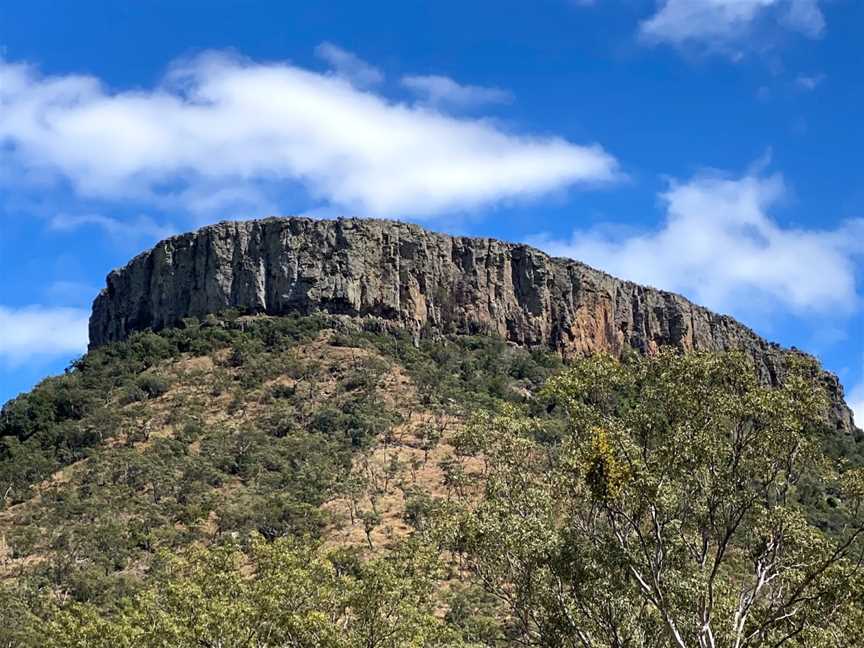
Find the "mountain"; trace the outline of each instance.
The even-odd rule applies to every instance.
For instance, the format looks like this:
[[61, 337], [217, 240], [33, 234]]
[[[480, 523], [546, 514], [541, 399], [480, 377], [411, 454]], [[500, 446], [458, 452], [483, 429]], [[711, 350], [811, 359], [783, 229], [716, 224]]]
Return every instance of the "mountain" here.
[[[0, 641], [2, 648], [191, 648], [199, 646], [442, 648], [533, 646], [788, 646], [795, 648], [854, 646], [864, 624], [864, 433], [854, 428], [839, 382], [805, 354], [768, 343], [740, 324], [673, 295], [616, 279], [579, 263], [495, 240], [451, 237], [391, 221], [275, 219], [218, 224], [165, 240], [110, 275], [92, 310], [90, 350], [64, 373], [5, 403], [0, 414]], [[640, 589], [645, 569], [653, 571], [653, 589]], [[715, 620], [704, 621], [709, 598]], [[596, 639], [572, 643], [584, 631]]]
[[[742, 351], [752, 358], [764, 383], [774, 385], [781, 383], [790, 357], [801, 354], [769, 342], [730, 317], [714, 313], [675, 294], [623, 281], [575, 261], [551, 257], [532, 247], [484, 238], [453, 237], [428, 231], [418, 226], [392, 221], [358, 219], [316, 220], [305, 218], [269, 218], [264, 220], [220, 223], [162, 241], [107, 277], [107, 286], [96, 298], [90, 323], [91, 348], [126, 338], [131, 332], [176, 326], [186, 317], [199, 317], [229, 309], [273, 315], [324, 313], [360, 318], [379, 330], [402, 328], [416, 338], [445, 334], [495, 335], [521, 346], [550, 348], [569, 359], [603, 351], [619, 357], [629, 348], [648, 355], [667, 345], [687, 351]], [[836, 376], [822, 371], [819, 378], [830, 394], [833, 422], [840, 433], [849, 433], [856, 429]]]

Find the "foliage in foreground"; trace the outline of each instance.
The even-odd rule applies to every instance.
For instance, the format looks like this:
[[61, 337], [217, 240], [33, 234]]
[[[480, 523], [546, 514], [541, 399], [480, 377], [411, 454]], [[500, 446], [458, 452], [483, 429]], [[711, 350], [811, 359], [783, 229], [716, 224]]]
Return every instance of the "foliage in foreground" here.
[[[861, 566], [864, 549], [864, 472], [832, 463], [821, 454], [820, 423], [825, 404], [806, 376], [805, 367], [789, 375], [781, 389], [762, 388], [744, 359], [734, 355], [680, 355], [669, 353], [624, 365], [604, 356], [591, 359], [552, 379], [543, 390], [552, 405], [566, 410], [570, 427], [563, 443], [553, 450], [535, 441], [539, 423], [515, 410], [482, 417], [463, 434], [462, 446], [476, 448], [488, 457], [489, 471], [481, 503], [454, 508], [437, 530], [475, 576], [508, 607], [521, 645], [581, 647], [665, 646], [706, 648], [758, 646], [841, 647], [859, 645], [864, 634], [864, 583]], [[811, 523], [795, 492], [804, 475], [836, 493], [841, 524], [829, 534]]]
[[434, 615], [437, 559], [427, 548], [411, 544], [389, 557], [363, 561], [346, 552], [327, 555], [313, 545], [284, 538], [270, 543], [258, 537], [244, 553], [235, 544], [191, 551], [181, 558], [165, 555], [143, 591], [121, 602], [118, 610], [108, 615], [91, 604], [72, 604], [50, 614], [51, 621], [38, 629], [32, 643], [47, 648], [173, 648], [225, 647], [392, 648], [406, 646], [465, 646], [454, 632]]

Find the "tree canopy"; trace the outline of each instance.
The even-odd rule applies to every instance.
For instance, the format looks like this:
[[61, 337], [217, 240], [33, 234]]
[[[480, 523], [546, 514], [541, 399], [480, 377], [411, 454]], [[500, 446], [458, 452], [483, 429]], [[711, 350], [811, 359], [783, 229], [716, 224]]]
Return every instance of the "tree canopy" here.
[[[861, 566], [864, 534], [861, 505], [864, 472], [828, 460], [821, 452], [825, 398], [814, 388], [806, 366], [794, 367], [780, 389], [761, 386], [744, 356], [669, 353], [624, 364], [602, 355], [585, 361], [549, 380], [542, 393], [549, 404], [566, 412], [567, 428], [561, 443], [554, 447], [538, 442], [544, 423], [513, 408], [478, 417], [464, 434], [466, 441], [488, 457], [489, 471], [480, 501], [453, 507], [438, 529], [447, 546], [463, 559], [465, 567], [504, 603], [512, 617], [518, 643], [539, 646], [608, 647], [663, 646], [710, 648], [850, 646], [864, 631]], [[831, 531], [819, 528], [797, 496], [796, 488], [806, 476], [836, 494], [842, 523]]]

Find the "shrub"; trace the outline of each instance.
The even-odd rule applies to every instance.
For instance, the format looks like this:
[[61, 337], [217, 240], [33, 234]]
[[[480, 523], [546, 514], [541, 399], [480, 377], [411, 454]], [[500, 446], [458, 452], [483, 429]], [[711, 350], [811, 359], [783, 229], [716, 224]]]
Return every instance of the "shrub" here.
[[168, 391], [169, 385], [168, 381], [163, 377], [152, 374], [144, 374], [137, 379], [135, 385], [145, 394], [147, 398], [157, 398], [163, 395]]

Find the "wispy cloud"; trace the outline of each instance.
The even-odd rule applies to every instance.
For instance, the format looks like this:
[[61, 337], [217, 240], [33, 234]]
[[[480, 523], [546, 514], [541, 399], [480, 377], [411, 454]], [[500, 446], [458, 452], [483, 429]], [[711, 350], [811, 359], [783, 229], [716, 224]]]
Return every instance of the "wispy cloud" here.
[[864, 428], [864, 380], [857, 385], [853, 387], [849, 392], [846, 399], [849, 406], [853, 413], [854, 420], [857, 427]]
[[58, 280], [47, 285], [44, 292], [47, 301], [52, 305], [76, 306], [90, 304], [98, 292], [97, 288], [89, 283], [76, 281]]
[[96, 227], [101, 229], [113, 239], [126, 242], [149, 241], [155, 241], [166, 238], [177, 233], [173, 227], [161, 224], [146, 216], [140, 216], [130, 220], [124, 220], [97, 214], [81, 214], [77, 215], [63, 214], [56, 214], [49, 222], [49, 229], [57, 231], [71, 231], [86, 227]]
[[826, 78], [824, 74], [816, 74], [814, 75], [802, 75], [797, 77], [795, 81], [796, 87], [804, 91], [814, 91]]
[[754, 173], [735, 178], [714, 173], [701, 175], [684, 182], [673, 182], [661, 197], [666, 209], [665, 219], [656, 230], [637, 233], [615, 231], [608, 227], [589, 231], [576, 230], [569, 240], [554, 240], [546, 236], [535, 237], [534, 243], [554, 254], [572, 257], [630, 280], [682, 293], [718, 311], [779, 309], [847, 315], [860, 307], [860, 298], [856, 284], [856, 261], [864, 255], [864, 219], [848, 221], [835, 230], [818, 230], [784, 227], [771, 217], [770, 211], [787, 193], [781, 175], [764, 177]]
[[[864, 429], [864, 353], [860, 358], [859, 376], [858, 383], [854, 385], [850, 389], [846, 391], [846, 401], [853, 413], [854, 421], [858, 428]], [[858, 334], [864, 334], [864, 322], [861, 321]]]
[[821, 0], [658, 0], [656, 12], [640, 24], [640, 37], [647, 43], [664, 43], [680, 46], [692, 45], [726, 53], [735, 57], [740, 56], [742, 50], [765, 46], [765, 38], [752, 39], [757, 28], [770, 25], [802, 34], [812, 39], [821, 36], [825, 28], [825, 19], [820, 7]]
[[426, 76], [407, 76], [402, 78], [402, 84], [426, 103], [435, 106], [450, 106], [460, 108], [475, 107], [490, 104], [511, 102], [513, 98], [510, 92], [499, 88], [460, 84], [448, 77], [436, 75]]
[[86, 350], [88, 339], [88, 310], [76, 308], [56, 308], [33, 305], [15, 308], [0, 306], [0, 354], [0, 360], [14, 367], [33, 358], [47, 358], [79, 354]]
[[618, 179], [617, 161], [598, 144], [576, 144], [559, 137], [543, 137], [506, 132], [487, 119], [458, 117], [424, 106], [407, 106], [358, 88], [341, 78], [281, 63], [260, 64], [213, 52], [174, 65], [162, 84], [150, 90], [113, 92], [94, 77], [70, 75], [43, 78], [33, 67], [0, 61], [0, 145], [7, 147], [9, 162], [24, 168], [53, 172], [66, 180], [80, 197], [124, 201], [174, 201], [190, 209], [216, 186], [234, 196], [252, 186], [264, 194], [276, 187], [302, 187], [315, 207], [335, 206], [354, 214], [425, 217], [544, 194], [576, 185], [592, 185]]
[[342, 48], [332, 43], [326, 41], [319, 44], [315, 51], [317, 56], [329, 64], [337, 74], [360, 87], [365, 87], [377, 85], [385, 79], [382, 72], [353, 53]]

